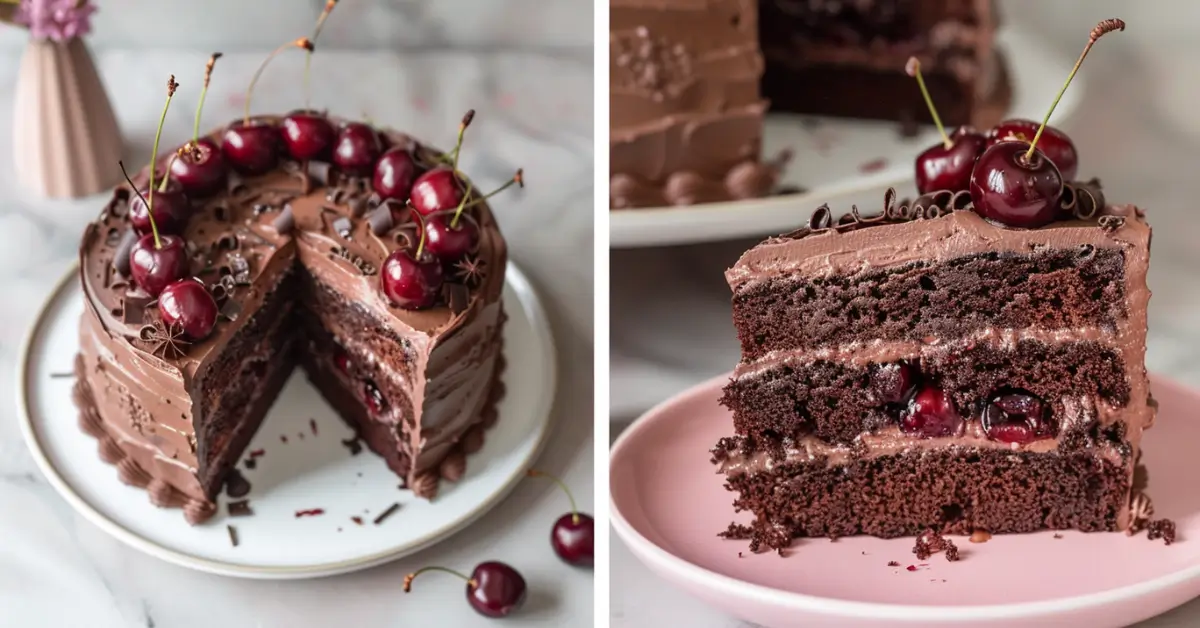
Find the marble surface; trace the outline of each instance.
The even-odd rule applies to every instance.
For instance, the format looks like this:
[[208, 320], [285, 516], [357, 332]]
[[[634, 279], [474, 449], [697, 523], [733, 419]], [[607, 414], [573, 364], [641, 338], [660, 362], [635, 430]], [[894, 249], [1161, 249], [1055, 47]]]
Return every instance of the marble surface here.
[[[10, 99], [0, 96], [0, 208], [0, 398], [10, 400], [0, 407], [0, 626], [19, 628], [86, 626], [97, 628], [285, 627], [438, 625], [491, 626], [466, 605], [461, 582], [432, 578], [409, 596], [401, 592], [403, 575], [423, 565], [439, 564], [467, 569], [483, 559], [505, 560], [521, 568], [531, 588], [526, 608], [511, 624], [534, 626], [591, 625], [593, 574], [568, 568], [556, 559], [548, 543], [550, 525], [567, 507], [565, 498], [549, 482], [525, 481], [496, 509], [447, 542], [395, 563], [353, 575], [301, 582], [245, 581], [201, 574], [160, 562], [124, 546], [75, 514], [39, 474], [19, 434], [13, 404], [18, 346], [50, 288], [73, 263], [82, 226], [101, 209], [101, 198], [52, 203], [29, 197], [14, 185]], [[553, 436], [537, 466], [564, 477], [587, 510], [592, 510], [593, 444], [592, 439], [593, 91], [590, 41], [574, 38], [587, 46], [570, 50], [498, 49], [483, 53], [437, 49], [417, 52], [325, 52], [314, 61], [315, 104], [349, 116], [363, 115], [437, 143], [450, 144], [465, 109], [479, 110], [463, 153], [462, 167], [485, 188], [503, 182], [519, 165], [525, 168], [527, 189], [497, 198], [494, 205], [514, 259], [533, 280], [549, 313], [561, 357]], [[102, 49], [97, 58], [125, 132], [129, 164], [147, 160], [168, 73], [176, 73], [182, 86], [166, 122], [165, 141], [179, 142], [188, 135], [207, 51]], [[220, 62], [206, 109], [206, 126], [217, 126], [239, 115], [242, 88], [264, 55], [257, 53], [230, 53]], [[255, 111], [289, 110], [300, 104], [300, 55], [288, 55], [267, 71], [254, 104]], [[12, 93], [16, 63], [0, 63], [0, 94]]]
[[[1174, 13], [1157, 9], [1188, 10], [1186, 2], [1155, 2], [1153, 10], [1112, 0], [1092, 3], [1052, 3], [1019, 0], [1002, 3], [1007, 22], [1045, 37], [1068, 58], [1076, 57], [1090, 27], [1100, 19], [1119, 15], [1129, 23], [1127, 32], [1110, 35], [1097, 45], [1081, 72], [1088, 79], [1084, 105], [1065, 126], [1081, 152], [1081, 173], [1101, 177], [1111, 201], [1135, 203], [1145, 208], [1154, 228], [1148, 368], [1200, 387], [1200, 329], [1194, 324], [1200, 311], [1200, 249], [1195, 244], [1200, 231], [1194, 208], [1200, 185], [1194, 171], [1200, 152], [1200, 118], [1195, 115], [1196, 82], [1187, 80], [1191, 60], [1200, 55], [1200, 44], [1164, 24]], [[739, 354], [728, 310], [729, 293], [721, 274], [754, 240], [659, 249], [613, 251], [611, 259], [612, 365], [611, 404], [614, 435], [652, 404], [733, 367]], [[653, 576], [614, 535], [611, 549], [611, 625], [634, 628], [686, 624], [698, 628], [730, 628], [746, 624], [701, 604]], [[1147, 628], [1200, 625], [1200, 600], [1143, 624]], [[797, 224], [808, 213], [798, 213]]]

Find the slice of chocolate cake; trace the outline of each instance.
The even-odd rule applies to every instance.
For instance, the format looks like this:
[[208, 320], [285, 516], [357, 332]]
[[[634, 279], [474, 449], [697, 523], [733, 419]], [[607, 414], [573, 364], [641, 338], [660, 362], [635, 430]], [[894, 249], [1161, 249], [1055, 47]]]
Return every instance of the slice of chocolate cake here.
[[717, 444], [714, 460], [737, 496], [736, 509], [754, 512], [753, 536], [770, 547], [785, 547], [794, 537], [866, 534], [888, 537], [918, 534], [927, 529], [956, 534], [1029, 532], [1041, 529], [1118, 530], [1129, 526], [1131, 490], [1142, 432], [1152, 424], [1155, 412], [1144, 363], [1150, 229], [1137, 207], [1106, 206], [1097, 181], [1064, 186], [1057, 220], [1029, 229], [1007, 227], [981, 218], [967, 192], [927, 194], [913, 203], [896, 203], [889, 192], [883, 212], [868, 217], [855, 212], [835, 221], [823, 207], [805, 229], [766, 241], [747, 252], [727, 273], [742, 356], [721, 401], [732, 411], [735, 435]]
[[482, 447], [483, 432], [497, 420], [495, 405], [501, 395], [503, 302], [507, 247], [483, 194], [456, 168], [462, 135], [474, 112], [464, 118], [455, 152], [442, 154], [402, 134], [303, 110], [285, 116], [248, 117], [156, 159], [155, 173], [169, 173], [160, 188], [148, 169], [117, 189], [98, 219], [86, 228], [81, 244], [79, 272], [85, 299], [75, 393], [83, 429], [99, 440], [101, 457], [117, 466], [121, 481], [147, 489], [156, 506], [182, 506], [190, 523], [201, 522], [215, 513], [214, 500], [294, 368], [301, 365], [327, 402], [419, 497], [433, 498], [442, 479], [461, 479], [467, 456]]

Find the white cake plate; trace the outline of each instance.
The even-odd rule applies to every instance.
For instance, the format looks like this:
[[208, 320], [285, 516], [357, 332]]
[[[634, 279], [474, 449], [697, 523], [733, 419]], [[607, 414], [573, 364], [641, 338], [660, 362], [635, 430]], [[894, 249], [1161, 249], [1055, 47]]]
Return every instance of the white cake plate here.
[[[610, 211], [610, 246], [614, 248], [641, 247], [727, 240], [742, 237], [776, 235], [799, 227], [819, 205], [827, 202], [838, 216], [855, 204], [864, 210], [882, 207], [884, 191], [893, 186], [902, 196], [914, 193], [914, 159], [921, 151], [939, 141], [937, 130], [930, 126], [913, 138], [901, 138], [897, 122], [843, 119], [771, 113], [767, 116], [764, 131], [764, 155], [769, 158], [786, 149], [794, 153], [780, 185], [800, 187], [805, 192], [740, 201], [673, 207]], [[1074, 58], [1063, 56], [1028, 34], [1005, 28], [997, 34], [998, 46], [1005, 52], [1013, 94], [1007, 117], [1026, 118], [1040, 121], [1073, 66]], [[1057, 107], [1051, 123], [1061, 124], [1078, 106], [1086, 89], [1086, 70], [1077, 76]], [[815, 120], [815, 124], [804, 124], [804, 119]]]
[[[429, 503], [398, 487], [399, 479], [368, 449], [354, 456], [342, 442], [353, 434], [299, 371], [294, 373], [247, 450], [264, 450], [253, 470], [237, 466], [253, 487], [248, 496], [254, 515], [231, 518], [222, 495], [218, 514], [203, 526], [188, 526], [180, 509], [156, 509], [145, 491], [119, 482], [116, 469], [99, 458], [96, 440], [79, 429], [71, 392], [83, 301], [74, 268], [48, 299], [26, 341], [18, 375], [17, 411], [28, 446], [46, 478], [81, 515], [126, 544], [171, 563], [211, 573], [259, 579], [298, 579], [340, 574], [369, 568], [416, 552], [459, 532], [505, 498], [533, 463], [547, 437], [556, 377], [554, 345], [541, 304], [526, 277], [510, 262], [503, 297], [509, 318], [504, 330], [507, 396], [499, 404], [499, 421], [487, 433], [483, 450], [468, 457], [467, 474], [455, 485], [444, 481], [436, 499]], [[373, 521], [394, 503], [400, 507], [378, 524]], [[323, 509], [323, 515], [296, 517], [297, 510]], [[240, 544], [233, 546], [227, 526], [234, 526]]]

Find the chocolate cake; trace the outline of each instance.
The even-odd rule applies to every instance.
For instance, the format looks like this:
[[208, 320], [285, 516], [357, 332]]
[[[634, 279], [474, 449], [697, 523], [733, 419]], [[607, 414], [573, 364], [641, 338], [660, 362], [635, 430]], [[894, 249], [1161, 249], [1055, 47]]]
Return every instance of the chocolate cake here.
[[1105, 205], [1098, 181], [1065, 185], [1058, 219], [1033, 229], [1012, 228], [981, 217], [967, 192], [928, 194], [912, 203], [896, 203], [889, 193], [883, 212], [867, 217], [856, 211], [835, 222], [823, 207], [808, 227], [753, 247], [727, 272], [742, 355], [721, 402], [731, 410], [735, 434], [716, 445], [713, 458], [736, 496], [736, 509], [754, 512], [755, 524], [742, 532], [771, 547], [784, 547], [797, 537], [867, 534], [885, 537], [916, 535], [926, 530], [952, 534], [1029, 532], [1041, 529], [1120, 530], [1131, 525], [1130, 501], [1142, 432], [1152, 425], [1155, 412], [1144, 364], [1150, 228], [1134, 206]]
[[[83, 429], [98, 439], [103, 460], [116, 465], [122, 482], [147, 489], [156, 506], [182, 506], [189, 522], [199, 523], [215, 513], [214, 501], [293, 369], [300, 365], [326, 400], [418, 497], [433, 498], [440, 479], [458, 480], [468, 455], [482, 447], [483, 431], [496, 421], [495, 403], [503, 393], [501, 352], [506, 245], [486, 201], [457, 169], [457, 151], [445, 155], [402, 134], [305, 110], [282, 116], [247, 117], [156, 159], [156, 173], [170, 173], [163, 190], [150, 196], [149, 167], [117, 190], [98, 218], [86, 228], [81, 244], [79, 273], [85, 298], [75, 392]], [[308, 429], [309, 416], [296, 416], [297, 426]]]
[[905, 60], [914, 55], [924, 65], [932, 97], [944, 106], [943, 119], [949, 125], [991, 126], [1002, 117], [1010, 96], [1002, 60], [993, 47], [996, 22], [991, 0], [869, 0], [862, 2], [791, 0], [611, 0], [610, 49], [610, 207], [614, 209], [692, 204], [758, 197], [773, 191], [785, 158], [762, 161], [763, 114], [768, 110], [891, 120], [907, 123], [931, 121], [916, 85], [905, 74]]

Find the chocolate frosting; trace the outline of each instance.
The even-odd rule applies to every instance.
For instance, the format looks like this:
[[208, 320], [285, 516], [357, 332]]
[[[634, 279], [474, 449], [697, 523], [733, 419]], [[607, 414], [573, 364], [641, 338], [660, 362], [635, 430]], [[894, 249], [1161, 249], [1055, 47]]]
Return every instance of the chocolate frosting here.
[[[124, 278], [125, 269], [114, 261], [126, 238], [109, 236], [128, 232], [128, 186], [120, 186], [99, 218], [85, 229], [80, 249], [80, 275], [86, 306], [81, 322], [82, 381], [90, 385], [97, 416], [105, 422], [105, 435], [154, 480], [198, 503], [215, 497], [202, 490], [197, 475], [203, 462], [197, 460], [196, 427], [205, 406], [197, 384], [213, 376], [227, 345], [262, 306], [269, 290], [298, 263], [319, 281], [385, 324], [384, 332], [401, 339], [413, 364], [407, 384], [416, 429], [408, 429], [401, 450], [412, 462], [407, 480], [436, 466], [465, 431], [481, 418], [498, 364], [506, 246], [487, 203], [470, 209], [480, 226], [480, 244], [473, 256], [485, 269], [471, 286], [463, 286], [457, 308], [445, 301], [427, 310], [409, 311], [391, 305], [381, 291], [378, 270], [389, 253], [412, 242], [416, 226], [411, 220], [382, 232], [365, 217], [366, 205], [374, 203], [367, 180], [342, 176], [326, 164], [312, 165], [306, 170], [285, 162], [283, 168], [248, 180], [231, 174], [226, 194], [194, 202], [194, 213], [184, 233], [191, 259], [191, 272], [215, 294], [222, 314], [210, 336], [189, 346], [164, 348], [155, 302]], [[417, 159], [432, 165], [438, 153], [415, 144]], [[393, 404], [383, 422], [401, 423], [400, 404]], [[411, 145], [409, 136], [389, 132], [391, 145]], [[206, 508], [195, 504], [188, 516], [204, 514]], [[141, 186], [147, 177], [143, 171], [134, 180]], [[220, 129], [208, 136], [220, 144]], [[261, 116], [262, 121], [278, 122], [277, 116]], [[159, 159], [160, 168], [174, 149]]]

